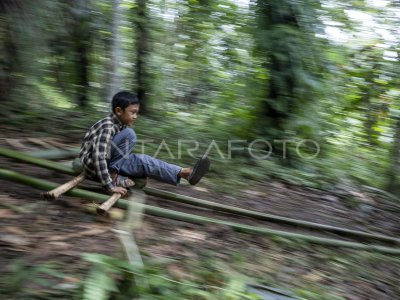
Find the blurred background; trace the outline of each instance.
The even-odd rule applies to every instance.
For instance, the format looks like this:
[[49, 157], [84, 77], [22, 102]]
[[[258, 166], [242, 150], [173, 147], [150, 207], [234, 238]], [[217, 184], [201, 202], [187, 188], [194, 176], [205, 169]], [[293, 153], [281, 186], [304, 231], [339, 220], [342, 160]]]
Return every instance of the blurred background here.
[[[377, 220], [378, 214], [389, 223], [375, 223], [383, 233], [387, 229], [398, 233], [398, 206], [390, 218], [375, 209], [371, 201], [364, 205], [362, 187], [389, 196], [392, 205], [399, 203], [400, 185], [400, 2], [396, 0], [280, 0], [70, 0], [0, 0], [0, 133], [4, 139], [24, 137], [54, 137], [71, 146], [79, 146], [88, 127], [109, 113], [112, 95], [121, 90], [134, 91], [142, 101], [140, 118], [135, 126], [139, 138], [146, 141], [144, 152], [183, 166], [194, 163], [189, 151], [197, 157], [209, 150], [213, 168], [194, 194], [208, 193], [210, 200], [232, 201], [237, 205], [251, 206], [244, 197], [256, 198], [253, 209], [270, 211], [318, 222], [361, 227]], [[264, 258], [254, 258], [265, 254], [262, 246], [229, 257], [254, 276], [265, 276], [267, 283], [302, 286], [299, 293], [310, 299], [377, 299], [382, 295], [372, 292], [384, 288], [389, 300], [399, 294], [396, 269], [391, 270], [392, 258], [384, 260], [383, 268], [379, 269], [382, 257], [367, 254], [344, 253], [292, 243], [283, 250], [278, 242], [267, 240], [269, 255], [268, 268], [254, 271]], [[104, 252], [86, 246], [77, 252], [91, 252], [77, 268], [77, 274], [90, 262], [96, 270], [86, 283], [89, 295], [92, 277], [97, 287], [106, 286], [110, 292], [114, 287], [110, 279], [100, 275], [111, 270], [116, 277], [130, 278], [132, 270], [119, 268], [124, 262], [93, 254], [98, 252], [113, 254], [114, 248], [104, 243]], [[215, 272], [230, 269], [226, 265], [215, 263], [215, 252], [202, 252], [191, 264], [201, 279], [216, 285], [222, 282]], [[325, 200], [330, 202], [313, 215], [314, 202], [297, 215], [303, 200], [282, 203], [293, 196], [286, 184], [309, 189], [302, 195], [324, 190]], [[158, 222], [145, 232], [147, 246], [163, 242], [165, 252], [176, 237], [169, 230], [164, 241], [149, 238], [171, 225]], [[173, 265], [171, 280], [166, 283], [155, 276], [150, 284], [170, 291], [177, 287], [172, 280], [197, 281], [187, 277]], [[150, 299], [242, 299], [236, 293], [207, 298], [199, 288], [193, 291], [186, 287], [191, 297], [179, 298], [179, 290], [169, 298], [145, 298]], [[9, 278], [8, 287], [17, 286], [25, 269], [23, 264], [13, 261], [10, 265], [17, 279]], [[337, 219], [330, 220], [328, 206], [342, 208]], [[374, 278], [383, 277], [391, 287], [372, 284]], [[42, 269], [52, 276], [65, 278], [46, 265]], [[265, 159], [256, 159], [247, 151], [250, 146], [258, 158], [273, 150]], [[224, 232], [211, 227], [212, 237], [224, 236]], [[354, 282], [346, 276], [352, 270], [360, 276]], [[298, 282], [287, 273], [306, 275]], [[71, 275], [66, 284], [75, 284], [80, 281]], [[257, 245], [261, 241], [247, 240], [242, 245]], [[241, 141], [233, 146], [243, 149], [230, 149], [229, 141]], [[229, 275], [227, 282], [234, 285], [237, 278]], [[107, 299], [92, 294], [84, 299]], [[138, 283], [138, 289], [146, 290], [149, 286]], [[348, 283], [342, 294], [340, 289], [343, 282]], [[362, 289], [365, 296], [354, 297]], [[57, 236], [57, 221], [52, 220]], [[288, 268], [279, 277], [283, 265]], [[196, 150], [191, 140], [199, 143]], [[253, 267], [244, 266], [250, 260]], [[238, 249], [227, 244], [229, 250]], [[243, 196], [240, 201], [232, 197]]]
[[[22, 130], [36, 130], [54, 135], [58, 125], [49, 128], [48, 124], [61, 124], [69, 133], [78, 132], [96, 120], [96, 112], [108, 112], [111, 96], [122, 88], [136, 92], [142, 101], [142, 120], [136, 129], [141, 134], [162, 139], [196, 139], [208, 145], [211, 140], [220, 141], [219, 147], [226, 148], [228, 139], [247, 140], [247, 145], [258, 138], [270, 141], [312, 139], [322, 148], [317, 158], [305, 160], [294, 154], [296, 143], [287, 143], [287, 159], [283, 159], [283, 143], [275, 143], [272, 156], [266, 161], [253, 162], [257, 174], [267, 175], [275, 163], [281, 164], [275, 174], [289, 166], [295, 181], [302, 177], [309, 184], [320, 186], [336, 180], [354, 180], [398, 193], [396, 176], [400, 161], [399, 84], [399, 25], [400, 12], [397, 1], [376, 0], [360, 1], [233, 1], [228, 0], [152, 1], [93, 1], [85, 0], [63, 1], [34, 1], [2, 0], [0, 6], [1, 17], [0, 100], [2, 126], [18, 126]], [[315, 144], [306, 143], [310, 148], [310, 154], [315, 153]]]

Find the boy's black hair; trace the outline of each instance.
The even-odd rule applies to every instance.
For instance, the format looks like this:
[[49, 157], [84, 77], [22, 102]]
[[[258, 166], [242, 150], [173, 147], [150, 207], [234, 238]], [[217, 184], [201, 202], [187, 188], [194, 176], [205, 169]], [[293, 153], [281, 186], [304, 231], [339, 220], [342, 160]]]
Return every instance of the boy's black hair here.
[[112, 111], [115, 112], [116, 107], [120, 107], [123, 110], [130, 105], [135, 104], [140, 104], [140, 102], [136, 95], [130, 92], [126, 91], [120, 91], [113, 96], [112, 101]]

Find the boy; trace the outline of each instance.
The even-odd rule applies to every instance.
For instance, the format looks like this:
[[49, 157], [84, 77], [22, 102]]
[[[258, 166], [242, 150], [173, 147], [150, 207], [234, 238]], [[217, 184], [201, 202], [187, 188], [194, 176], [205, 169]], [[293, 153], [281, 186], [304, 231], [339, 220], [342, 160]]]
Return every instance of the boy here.
[[114, 95], [112, 102], [112, 114], [94, 124], [85, 135], [81, 148], [79, 156], [86, 173], [94, 178], [99, 180], [106, 190], [111, 193], [119, 193], [123, 195], [127, 192], [127, 188], [134, 185], [130, 177], [150, 177], [171, 184], [178, 185], [181, 178], [188, 180], [190, 184], [194, 185], [198, 183], [208, 170], [210, 162], [206, 156], [198, 160], [193, 168], [183, 168], [143, 154], [133, 154], [132, 151], [136, 142], [136, 135], [133, 129], [128, 127], [134, 124], [138, 116], [140, 105], [139, 99], [132, 93], [125, 91], [121, 91]]

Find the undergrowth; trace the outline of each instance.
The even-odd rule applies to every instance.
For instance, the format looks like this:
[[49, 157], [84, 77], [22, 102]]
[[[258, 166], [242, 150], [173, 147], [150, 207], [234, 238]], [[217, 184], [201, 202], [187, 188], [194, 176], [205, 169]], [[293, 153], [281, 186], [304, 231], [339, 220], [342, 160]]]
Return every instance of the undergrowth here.
[[[239, 274], [234, 274], [211, 268], [200, 267], [192, 270], [191, 274], [172, 275], [165, 270], [165, 265], [160, 261], [148, 261], [143, 268], [138, 268], [127, 261], [100, 254], [91, 254], [87, 253], [82, 255], [84, 261], [91, 263], [87, 273], [82, 276], [67, 274], [60, 272], [57, 263], [51, 262], [32, 267], [26, 266], [20, 259], [12, 262], [8, 276], [2, 278], [2, 295], [14, 299], [51, 299], [55, 297], [62, 299], [104, 300], [109, 299], [121, 300], [128, 299], [182, 299], [205, 300], [219, 299], [236, 300], [242, 299], [257, 300], [263, 300], [260, 296], [248, 291], [246, 284], [250, 279]], [[64, 283], [55, 283], [63, 278]], [[73, 282], [67, 283], [72, 278], [76, 278]]]
[[252, 245], [246, 252], [236, 252], [229, 262], [214, 257], [201, 260], [186, 260], [180, 261], [170, 258], [146, 258], [143, 267], [135, 266], [123, 259], [95, 253], [84, 253], [81, 260], [76, 261], [83, 273], [70, 273], [68, 266], [59, 262], [52, 261], [32, 266], [22, 259], [18, 259], [11, 262], [0, 277], [0, 292], [4, 299], [77, 299], [91, 300], [114, 299], [118, 300], [131, 299], [158, 299], [173, 300], [177, 299], [198, 300], [262, 300], [271, 298], [262, 298], [259, 290], [252, 290], [253, 286], [266, 287], [283, 291], [279, 287], [290, 288], [292, 292], [282, 291], [287, 295], [295, 299], [322, 300], [345, 300], [350, 295], [354, 296], [355, 290], [351, 291], [353, 283], [358, 286], [361, 299], [365, 296], [362, 287], [378, 287], [383, 288], [391, 286], [390, 296], [400, 292], [399, 287], [395, 285], [400, 262], [398, 258], [364, 251], [340, 250], [298, 242], [283, 243], [271, 241], [269, 249], [262, 249]]

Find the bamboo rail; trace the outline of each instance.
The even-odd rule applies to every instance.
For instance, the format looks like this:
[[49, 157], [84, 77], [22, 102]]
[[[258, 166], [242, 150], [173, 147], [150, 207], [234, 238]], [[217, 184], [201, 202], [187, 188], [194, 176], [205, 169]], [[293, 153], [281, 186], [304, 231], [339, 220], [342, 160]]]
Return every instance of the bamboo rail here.
[[[309, 229], [326, 231], [342, 235], [356, 237], [360, 237], [364, 239], [371, 239], [386, 242], [400, 244], [400, 239], [379, 234], [370, 233], [321, 224], [283, 217], [264, 213], [261, 213], [236, 207], [226, 205], [213, 202], [192, 197], [181, 195], [148, 187], [143, 188], [143, 190], [147, 194], [163, 198], [169, 200], [211, 209], [254, 218], [273, 222], [297, 226]], [[59, 163], [43, 159], [35, 158], [23, 153], [6, 149], [0, 147], [0, 155], [25, 162], [31, 163], [38, 166], [58, 171], [69, 174], [76, 174], [72, 168]]]
[[188, 196], [178, 194], [149, 187], [144, 187], [143, 190], [146, 194], [181, 203], [189, 204], [200, 207], [234, 214], [271, 222], [297, 226], [309, 229], [326, 231], [350, 237], [358, 237], [392, 243], [396, 243], [400, 244], [400, 239], [383, 235], [364, 232], [327, 225], [284, 217], [249, 210], [237, 207], [230, 206], [206, 200], [204, 200]]
[[44, 159], [40, 158], [36, 158], [20, 152], [0, 147], [0, 155], [13, 159], [14, 159], [26, 162], [37, 166], [42, 167], [53, 170], [72, 175], [76, 175], [76, 173], [71, 167], [58, 163]]
[[73, 158], [77, 156], [79, 152], [80, 148], [76, 147], [72, 148], [66, 149], [51, 149], [43, 150], [33, 151], [29, 153], [32, 157], [46, 159], [50, 160], [54, 159], [55, 160], [60, 159]]
[[[269, 229], [265, 227], [259, 227], [220, 220], [195, 215], [147, 205], [133, 203], [132, 205], [139, 205], [144, 208], [144, 212], [149, 215], [157, 216], [167, 218], [198, 224], [211, 224], [224, 225], [238, 231], [252, 233], [274, 237], [283, 237], [289, 239], [308, 242], [313, 244], [317, 244], [335, 247], [340, 247], [377, 252], [387, 254], [396, 255], [400, 255], [400, 248], [394, 248], [371, 244], [364, 244], [334, 239], [317, 237], [309, 235], [288, 232], [284, 231]], [[20, 183], [37, 188], [47, 190], [55, 188], [57, 184], [44, 180], [20, 174], [16, 172], [4, 169], [0, 169], [0, 178]], [[106, 195], [75, 188], [67, 192], [68, 195], [82, 198], [98, 202], [103, 202], [110, 198]], [[125, 208], [129, 205], [127, 200], [119, 199], [116, 204], [115, 207]]]

